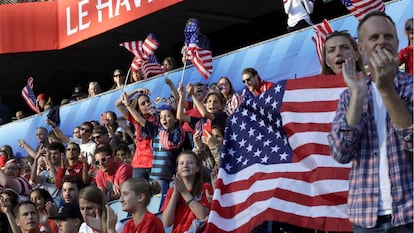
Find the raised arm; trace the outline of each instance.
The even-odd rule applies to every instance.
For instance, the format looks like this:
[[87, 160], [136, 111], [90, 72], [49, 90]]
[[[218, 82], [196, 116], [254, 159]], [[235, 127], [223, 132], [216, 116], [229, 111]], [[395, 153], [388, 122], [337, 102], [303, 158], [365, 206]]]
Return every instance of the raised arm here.
[[179, 96], [179, 99], [177, 109], [177, 116], [176, 116], [178, 120], [185, 122], [189, 122], [191, 121], [191, 117], [190, 116], [185, 114], [184, 112], [185, 102], [185, 95], [183, 85], [180, 81], [178, 89]]
[[58, 126], [57, 128], [57, 124], [51, 120], [47, 118], [46, 123], [47, 124], [51, 127], [53, 131], [60, 140], [65, 143], [69, 143], [70, 141], [69, 137], [66, 136]]
[[22, 139], [18, 140], [18, 142], [19, 146], [27, 151], [30, 156], [34, 159], [36, 158], [36, 152], [37, 151], [33, 150], [34, 149], [23, 140]]

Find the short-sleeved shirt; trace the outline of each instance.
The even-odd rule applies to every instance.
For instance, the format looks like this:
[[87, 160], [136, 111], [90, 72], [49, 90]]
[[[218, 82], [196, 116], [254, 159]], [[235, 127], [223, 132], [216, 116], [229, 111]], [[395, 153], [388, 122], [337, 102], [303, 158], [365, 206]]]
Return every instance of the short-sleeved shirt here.
[[147, 212], [142, 219], [138, 224], [135, 224], [133, 219], [131, 219], [126, 223], [122, 232], [123, 233], [133, 233], [137, 232], [154, 233], [164, 233], [164, 229], [163, 225], [161, 221], [158, 217], [153, 214], [149, 212]]
[[113, 194], [113, 184], [117, 184], [120, 186], [123, 182], [132, 177], [132, 166], [123, 162], [115, 162], [114, 165], [114, 172], [111, 174], [104, 172], [99, 169], [97, 170], [96, 177], [96, 183], [98, 188], [103, 188], [107, 190], [108, 194]]
[[[187, 231], [190, 227], [193, 221], [196, 217], [187, 204], [185, 200], [181, 197], [177, 204], [175, 211], [173, 226], [172, 233], [182, 233]], [[201, 191], [201, 197], [195, 197], [195, 200], [199, 202], [201, 205], [210, 209], [210, 203], [207, 198], [206, 191], [212, 195], [213, 191], [211, 184], [207, 183], [203, 183]], [[170, 188], [167, 192], [166, 198], [161, 209], [161, 213], [166, 209], [173, 193], [173, 188]]]

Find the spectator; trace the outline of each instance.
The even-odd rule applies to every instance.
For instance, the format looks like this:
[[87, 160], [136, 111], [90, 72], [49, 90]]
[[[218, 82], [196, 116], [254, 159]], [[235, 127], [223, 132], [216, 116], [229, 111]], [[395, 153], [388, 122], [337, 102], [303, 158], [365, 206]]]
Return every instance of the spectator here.
[[108, 144], [111, 148], [112, 151], [114, 151], [118, 146], [121, 142], [120, 138], [119, 138], [113, 134], [115, 136], [109, 136], [108, 131], [106, 127], [102, 125], [97, 125], [99, 126], [94, 127], [92, 134], [92, 138], [97, 145], [106, 144]]
[[110, 90], [117, 89], [123, 87], [125, 83], [125, 77], [120, 69], [115, 69], [113, 73], [113, 79], [114, 83]]
[[64, 205], [59, 208], [58, 213], [57, 215], [51, 218], [52, 219], [56, 221], [59, 228], [59, 233], [70, 233], [79, 232], [79, 229], [82, 222], [82, 216], [80, 212], [79, 207], [77, 204], [73, 203], [65, 203]]
[[62, 187], [61, 189], [62, 191], [59, 197], [55, 198], [55, 202], [48, 202], [44, 205], [47, 210], [48, 214], [49, 217], [53, 217], [57, 215], [58, 213], [58, 208], [66, 203], [78, 203], [79, 192], [83, 185], [81, 180], [78, 176], [74, 176], [68, 175], [62, 178]]
[[[164, 228], [162, 223], [160, 219], [152, 213], [148, 212], [147, 207], [149, 204], [153, 195], [160, 193], [160, 187], [158, 183], [154, 180], [149, 181], [145, 179], [141, 178], [132, 178], [123, 183], [121, 187], [121, 196], [120, 200], [122, 204], [122, 210], [127, 212], [131, 214], [132, 218], [126, 223], [122, 232], [125, 233], [134, 232], [157, 233], [164, 233]], [[114, 227], [112, 230], [107, 232], [115, 232]], [[106, 224], [109, 226], [114, 226], [114, 224]]]
[[0, 190], [0, 217], [2, 220], [2, 224], [5, 219], [6, 225], [0, 224], [0, 228], [4, 228], [8, 229], [10, 233], [13, 232], [20, 232], [20, 231], [17, 225], [16, 225], [14, 212], [13, 212], [15, 208], [19, 202], [19, 198], [18, 196], [13, 190], [9, 189], [2, 189], [4, 190]]
[[[210, 42], [208, 38], [205, 34], [201, 33], [201, 27], [198, 19], [194, 18], [190, 18], [186, 20], [185, 27], [185, 31], [187, 30], [187, 26], [188, 26], [191, 24], [195, 25], [195, 29], [197, 33], [197, 37], [198, 47], [207, 50], [211, 50], [210, 46]], [[189, 54], [187, 50], [187, 44], [186, 44], [182, 47], [181, 51], [182, 57], [182, 62], [184, 63], [189, 62], [188, 59]], [[190, 42], [188, 41], [187, 41], [185, 42]]]
[[92, 97], [101, 93], [102, 93], [102, 90], [100, 84], [97, 82], [94, 81], [89, 83], [88, 92], [88, 97]]
[[235, 91], [231, 82], [228, 77], [224, 76], [218, 80], [217, 85], [219, 90], [222, 94], [224, 97], [226, 101], [225, 107], [225, 111], [227, 114], [229, 116], [238, 109], [242, 101], [242, 97], [237, 93]]
[[4, 170], [0, 170], [0, 185], [4, 188], [9, 188], [16, 192], [19, 196], [21, 200], [28, 200], [29, 193], [31, 189], [31, 187], [27, 179], [23, 177], [20, 176], [20, 172], [21, 168], [20, 165], [17, 160], [13, 159], [7, 161], [5, 165]]
[[177, 157], [177, 174], [173, 177], [174, 187], [168, 190], [167, 196], [161, 209], [162, 213], [162, 220], [165, 227], [169, 227], [173, 225], [172, 233], [185, 232], [190, 228], [191, 224], [194, 219], [205, 220], [208, 215], [210, 207], [210, 202], [207, 197], [207, 195], [212, 195], [213, 191], [211, 185], [208, 183], [202, 183], [202, 165], [200, 160], [197, 155], [190, 151], [184, 151]]
[[167, 72], [171, 71], [177, 68], [177, 63], [173, 57], [167, 57], [163, 60], [162, 65], [162, 69], [164, 73]]
[[313, 24], [309, 15], [313, 12], [313, 8], [314, 4], [312, 0], [283, 0], [284, 8], [286, 14], [287, 14], [288, 18], [287, 22], [288, 28], [287, 27], [288, 32], [290, 32], [304, 28], [313, 25]]
[[35, 204], [29, 201], [25, 201], [18, 204], [15, 209], [16, 223], [16, 224], [19, 228], [21, 233], [47, 233], [47, 231], [41, 230], [39, 228], [39, 215], [37, 210]]
[[[106, 223], [107, 219], [106, 209], [105, 207], [106, 203], [105, 198], [101, 190], [94, 186], [89, 186], [82, 189], [79, 194], [79, 206], [81, 214], [85, 222], [82, 223], [79, 230], [80, 233], [93, 232], [100, 232], [105, 233], [107, 228], [106, 225], [101, 222]], [[97, 224], [90, 219], [99, 219], [102, 221]]]
[[73, 102], [78, 101], [82, 99], [87, 98], [87, 95], [85, 91], [84, 92], [84, 87], [80, 85], [76, 85], [78, 86], [75, 86], [72, 92], [71, 98], [71, 102]]
[[104, 145], [106, 146], [98, 147], [95, 151], [95, 165], [98, 169], [97, 171], [95, 180], [98, 188], [102, 190], [103, 194], [105, 195], [108, 202], [114, 200], [119, 199], [120, 195], [120, 188], [122, 183], [128, 179], [132, 177], [132, 168], [129, 164], [122, 162], [118, 162], [114, 161], [114, 156], [112, 155], [112, 151], [108, 144]]
[[52, 107], [52, 101], [51, 97], [46, 96], [46, 94], [42, 93], [38, 95], [36, 100], [39, 107], [39, 110], [42, 112], [48, 110]]
[[67, 144], [66, 153], [66, 157], [62, 156], [61, 159], [61, 164], [57, 171], [55, 183], [56, 184], [56, 188], [60, 189], [62, 184], [62, 180], [64, 176], [68, 175], [80, 177], [79, 178], [84, 186], [89, 185], [90, 181], [91, 181], [91, 177], [89, 173], [89, 166], [87, 162], [87, 158], [84, 155], [80, 157], [80, 148], [78, 144], [71, 142]]
[[25, 118], [27, 116], [23, 110], [18, 110], [20, 111], [16, 111], [15, 116], [13, 119], [14, 120], [19, 120]]
[[255, 96], [257, 96], [266, 91], [273, 85], [273, 83], [264, 81], [258, 74], [257, 70], [253, 68], [247, 68], [242, 71], [242, 81], [246, 87], [247, 88], [243, 91], [243, 95], [248, 91]]
[[80, 126], [78, 126], [74, 128], [73, 131], [72, 137], [78, 139], [82, 138], [80, 136]]
[[49, 217], [46, 208], [46, 203], [49, 202], [53, 202], [53, 199], [48, 191], [44, 189], [40, 188], [36, 188], [31, 191], [29, 195], [30, 201], [35, 204], [37, 210], [39, 215], [39, 222], [40, 230], [42, 231], [53, 232], [57, 232], [57, 227], [54, 221], [52, 220], [48, 220]]
[[[118, 109], [121, 113], [123, 117], [127, 119], [134, 125], [135, 129], [136, 143], [136, 147], [132, 162], [131, 164], [133, 168], [133, 177], [143, 177], [148, 179], [152, 165], [153, 155], [151, 144], [151, 139], [148, 134], [149, 133], [144, 131], [145, 123], [150, 122], [157, 123], [158, 121], [157, 116], [152, 113], [151, 108], [151, 101], [148, 95], [146, 95], [150, 93], [148, 89], [138, 89], [128, 94], [123, 93], [120, 99], [117, 100], [115, 104]], [[131, 97], [138, 93], [139, 93], [131, 103], [130, 99]]]
[[397, 68], [398, 40], [395, 25], [390, 17], [382, 12], [370, 12], [358, 24], [359, 52], [367, 58], [370, 75], [365, 79], [356, 76], [353, 59], [347, 59], [343, 66], [344, 79], [348, 87], [341, 95], [331, 131], [328, 137], [331, 153], [334, 159], [341, 163], [347, 163], [352, 162], [348, 200], [348, 213], [354, 232], [413, 232], [413, 168], [412, 164], [413, 148], [413, 77], [405, 73], [400, 73]]
[[124, 162], [130, 164], [131, 162], [131, 152], [129, 148], [126, 144], [122, 143], [115, 149], [114, 153], [115, 159], [114, 157], [115, 162]]
[[144, 76], [141, 69], [135, 70], [133, 70], [131, 69], [129, 80], [129, 83], [133, 83], [138, 82], [144, 80]]
[[356, 42], [353, 38], [348, 32], [340, 31], [335, 31], [326, 37], [325, 43], [322, 54], [322, 60], [325, 62], [322, 66], [322, 74], [337, 74], [342, 75], [342, 68], [344, 63], [347, 59], [351, 59], [355, 61], [356, 65], [356, 72], [364, 72], [364, 65], [361, 57], [358, 50], [358, 46]]
[[409, 18], [405, 23], [405, 33], [407, 36], [408, 42], [408, 46], [399, 51], [399, 52], [398, 56], [400, 61], [400, 65], [404, 63], [405, 68], [405, 72], [406, 72], [412, 75], [414, 74], [413, 67], [414, 59], [413, 61], [414, 53], [413, 47], [414, 39], [414, 25], [413, 18]]

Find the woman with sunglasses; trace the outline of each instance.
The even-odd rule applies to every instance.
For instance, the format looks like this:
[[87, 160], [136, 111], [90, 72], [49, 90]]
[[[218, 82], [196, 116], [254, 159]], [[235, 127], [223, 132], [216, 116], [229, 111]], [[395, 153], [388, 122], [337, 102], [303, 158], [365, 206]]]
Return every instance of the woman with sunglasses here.
[[[139, 88], [128, 94], [124, 92], [121, 97], [114, 103], [123, 117], [132, 123], [135, 128], [135, 146], [136, 146], [133, 158], [131, 164], [133, 168], [133, 177], [142, 177], [148, 179], [151, 171], [153, 158], [153, 153], [151, 145], [151, 140], [150, 133], [146, 132], [145, 127], [146, 123], [150, 122], [154, 124], [158, 124], [158, 119], [154, 111], [152, 111], [152, 103], [149, 96], [149, 90], [144, 88]], [[135, 95], [137, 96], [131, 101], [131, 98]]]
[[408, 42], [408, 46], [404, 48], [399, 51], [398, 57], [400, 61], [400, 65], [404, 64], [405, 66], [405, 72], [410, 74], [413, 75], [413, 63], [414, 51], [412, 45], [413, 47], [414, 37], [414, 31], [413, 27], [414, 25], [413, 18], [411, 18], [406, 21], [405, 26], [405, 33], [407, 36]]

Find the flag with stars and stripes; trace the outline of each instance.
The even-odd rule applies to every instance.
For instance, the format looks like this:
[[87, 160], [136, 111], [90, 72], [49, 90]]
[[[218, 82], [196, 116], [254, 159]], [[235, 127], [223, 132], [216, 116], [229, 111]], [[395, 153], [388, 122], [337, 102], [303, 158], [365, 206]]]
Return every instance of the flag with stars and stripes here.
[[359, 21], [367, 14], [372, 11], [385, 11], [385, 8], [383, 0], [340, 0], [343, 5], [350, 11], [352, 15], [354, 15], [357, 19]]
[[38, 107], [35, 94], [33, 90], [34, 83], [34, 79], [31, 77], [29, 77], [27, 81], [27, 85], [22, 89], [21, 93], [23, 98], [28, 105], [34, 112], [39, 113], [40, 113], [39, 107]]
[[191, 61], [194, 66], [201, 75], [207, 80], [211, 74], [213, 69], [212, 62], [212, 52], [204, 48], [200, 48], [198, 44], [199, 43], [198, 36], [198, 23], [194, 21], [185, 26], [184, 32], [186, 51], [186, 60]]
[[229, 116], [225, 131], [225, 139], [221, 157], [221, 161], [206, 232], [210, 233], [239, 232], [249, 232], [264, 221], [274, 221], [283, 222], [306, 228], [328, 231], [353, 231], [347, 215], [347, 195], [350, 164], [339, 164], [330, 155], [327, 137], [335, 114], [339, 97], [345, 86], [341, 76], [325, 75], [288, 80], [284, 80], [274, 84], [269, 90], [256, 97], [247, 92], [238, 111]]

